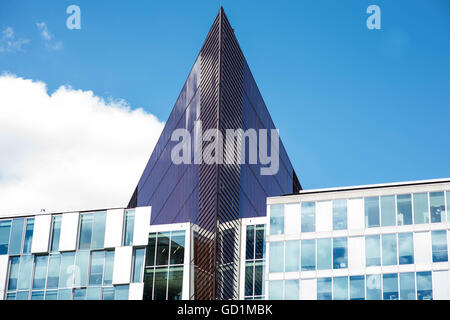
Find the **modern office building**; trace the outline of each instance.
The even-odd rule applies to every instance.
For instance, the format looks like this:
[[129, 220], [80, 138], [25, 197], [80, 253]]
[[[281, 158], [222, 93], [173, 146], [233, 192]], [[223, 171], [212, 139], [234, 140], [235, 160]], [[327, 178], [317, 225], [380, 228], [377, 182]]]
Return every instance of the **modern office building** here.
[[[303, 191], [281, 141], [270, 136], [270, 145], [261, 150], [258, 143], [264, 136], [252, 137], [249, 130], [267, 133], [275, 127], [225, 14], [222, 8], [212, 26], [150, 158], [126, 208], [56, 213], [41, 213], [19, 216], [0, 214], [0, 300], [94, 300], [267, 299], [450, 299], [450, 292], [447, 231], [450, 227], [450, 179]], [[207, 163], [196, 158], [213, 145], [213, 158], [240, 158], [240, 149], [220, 149], [219, 143], [229, 130], [243, 131], [232, 138], [238, 147], [244, 146], [244, 161]], [[184, 145], [190, 152], [186, 162], [174, 163], [172, 153], [179, 143], [172, 136], [180, 128], [194, 138]], [[252, 141], [257, 147], [257, 154], [275, 155], [279, 168], [272, 170], [268, 162], [255, 163], [250, 161]], [[214, 133], [209, 139], [201, 139], [206, 129]]]

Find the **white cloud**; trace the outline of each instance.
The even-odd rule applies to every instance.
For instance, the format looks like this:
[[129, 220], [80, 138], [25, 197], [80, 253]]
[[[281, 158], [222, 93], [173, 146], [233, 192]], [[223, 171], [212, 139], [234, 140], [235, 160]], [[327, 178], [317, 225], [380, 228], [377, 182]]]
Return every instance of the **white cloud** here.
[[92, 91], [75, 90], [64, 85], [49, 96], [45, 83], [28, 80], [7, 74], [0, 77], [0, 214], [33, 213], [43, 208], [50, 212], [126, 206], [164, 125], [154, 116], [140, 109], [134, 110], [123, 100], [105, 100], [94, 95]]
[[54, 36], [53, 35], [49, 30], [47, 26], [46, 22], [37, 22], [36, 25], [39, 31], [41, 36], [46, 42], [46, 47], [51, 50], [61, 50], [62, 48], [62, 43], [61, 41], [55, 42], [57, 41], [52, 41], [54, 40]]
[[11, 26], [7, 27], [2, 31], [2, 35], [0, 39], [0, 53], [4, 52], [13, 53], [11, 52], [23, 51], [22, 46], [30, 42], [28, 39], [17, 39], [15, 35], [14, 30]]

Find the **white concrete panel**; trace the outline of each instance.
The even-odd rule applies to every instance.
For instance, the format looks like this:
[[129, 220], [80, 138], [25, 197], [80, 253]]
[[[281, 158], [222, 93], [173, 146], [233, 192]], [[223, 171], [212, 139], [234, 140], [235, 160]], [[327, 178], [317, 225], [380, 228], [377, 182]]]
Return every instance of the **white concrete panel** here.
[[129, 300], [141, 300], [143, 299], [144, 283], [130, 283], [129, 292]]
[[59, 251], [72, 251], [76, 250], [77, 244], [77, 239], [79, 219], [79, 212], [73, 212], [71, 213], [66, 213], [62, 215], [61, 229], [60, 238]]
[[414, 256], [416, 267], [419, 268], [423, 267], [431, 269], [432, 261], [432, 255], [431, 236], [430, 232], [415, 232], [414, 235]]
[[36, 216], [35, 219], [31, 251], [34, 253], [47, 253], [49, 249], [50, 231], [52, 219], [52, 215], [42, 215], [40, 216]]
[[284, 225], [285, 235], [299, 234], [301, 229], [300, 218], [300, 203], [296, 203], [292, 204], [286, 204], [285, 206], [284, 217]]
[[133, 238], [133, 245], [135, 246], [148, 245], [148, 236], [150, 224], [151, 211], [151, 207], [139, 207], [135, 209], [134, 231]]
[[364, 201], [361, 197], [361, 199], [349, 199], [347, 202], [347, 207], [348, 225], [348, 229], [362, 229], [365, 227], [364, 218]]
[[300, 300], [317, 300], [317, 284], [316, 279], [305, 279], [300, 281]]
[[450, 285], [448, 271], [434, 271], [432, 275], [433, 296], [433, 300], [446, 300], [450, 299]]
[[118, 247], [122, 245], [123, 226], [124, 216], [124, 209], [112, 209], [107, 211], [106, 221], [105, 234], [105, 240], [104, 244], [105, 248], [111, 248]]
[[133, 247], [129, 246], [125, 247], [119, 247], [115, 249], [114, 263], [113, 274], [113, 284], [126, 284], [130, 283], [131, 278], [132, 258], [133, 251]]
[[6, 286], [8, 269], [9, 256], [7, 255], [1, 255], [0, 258], [0, 300], [3, 300], [5, 295]]
[[333, 219], [332, 221], [332, 201], [323, 201], [319, 202], [316, 202], [316, 232], [323, 232], [332, 231], [333, 227], [332, 226]]
[[348, 263], [349, 269], [352, 274], [358, 274], [364, 273], [365, 267], [365, 241], [364, 237], [349, 237], [348, 240]]

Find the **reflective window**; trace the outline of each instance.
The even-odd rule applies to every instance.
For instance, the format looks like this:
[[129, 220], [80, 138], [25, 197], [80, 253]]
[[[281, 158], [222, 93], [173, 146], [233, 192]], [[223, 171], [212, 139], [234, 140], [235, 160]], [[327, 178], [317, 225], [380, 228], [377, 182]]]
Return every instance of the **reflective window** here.
[[45, 289], [46, 285], [47, 271], [48, 260], [48, 256], [36, 256], [35, 261], [35, 266], [33, 282], [33, 290], [40, 289]]
[[416, 298], [415, 280], [415, 276], [413, 272], [409, 272], [411, 273], [400, 273], [399, 277], [400, 283], [400, 299], [403, 300], [415, 300]]
[[119, 285], [115, 287], [115, 295], [114, 300], [128, 300], [129, 292], [129, 285]]
[[26, 290], [30, 289], [31, 283], [31, 277], [33, 269], [34, 256], [32, 255], [22, 255], [20, 258], [19, 278], [18, 279], [18, 290]]
[[11, 233], [9, 247], [9, 255], [20, 255], [22, 251], [23, 235], [24, 231], [25, 219], [20, 218], [22, 219], [13, 219], [11, 230]]
[[413, 195], [414, 203], [414, 223], [416, 224], [420, 224], [429, 223], [428, 199], [428, 194], [426, 193], [419, 193]]
[[386, 300], [397, 300], [399, 299], [398, 286], [398, 278], [397, 274], [383, 274], [383, 299]]
[[315, 202], [303, 202], [301, 205], [301, 232], [315, 232]]
[[44, 300], [44, 298], [45, 292], [43, 291], [33, 291], [32, 294], [31, 300]]
[[350, 276], [350, 300], [365, 300], [365, 280], [364, 276]]
[[72, 289], [61, 289], [59, 290], [58, 291], [58, 300], [72, 300]]
[[158, 267], [155, 269], [154, 290], [154, 295], [153, 299], [156, 300], [166, 300], [167, 286], [168, 267]]
[[332, 256], [331, 251], [331, 239], [317, 239], [317, 268], [318, 270], [322, 270], [331, 269]]
[[333, 203], [333, 229], [336, 230], [343, 230], [347, 229], [347, 200], [345, 199], [343, 200], [334, 200]]
[[432, 294], [432, 276], [431, 272], [418, 272], [416, 273], [417, 293], [417, 299], [420, 300], [432, 300], [433, 295]]
[[89, 264], [89, 260], [90, 252], [88, 251], [78, 251], [76, 254], [75, 270], [74, 275], [74, 286], [77, 287], [83, 287], [87, 285], [88, 277]]
[[364, 199], [365, 209], [365, 224], [367, 228], [374, 227], [378, 227], [380, 226], [379, 207], [379, 198], [377, 197], [369, 197], [371, 198], [366, 198]]
[[105, 230], [106, 224], [106, 211], [101, 211], [103, 212], [96, 212], [94, 215], [94, 219], [93, 232], [91, 249], [103, 249], [104, 247]]
[[270, 247], [269, 272], [273, 273], [276, 272], [283, 272], [284, 252], [284, 242], [270, 242]]
[[445, 205], [444, 192], [430, 192], [430, 208], [431, 222], [433, 223], [444, 222], [446, 221], [445, 212]]
[[57, 300], [58, 296], [58, 291], [56, 290], [48, 290], [46, 291], [45, 300]]
[[253, 282], [254, 262], [250, 261], [252, 262], [246, 262], [245, 271], [245, 285], [244, 289], [245, 291], [244, 295], [247, 296], [253, 296]]
[[86, 300], [86, 296], [87, 290], [86, 288], [82, 288], [78, 289], [74, 289], [73, 292], [73, 300]]
[[156, 233], [150, 233], [149, 236], [147, 248], [146, 257], [146, 266], [153, 266], [155, 265], [156, 247]]
[[366, 263], [366, 267], [373, 266], [379, 266], [381, 265], [380, 244], [380, 236], [378, 235], [373, 235], [371, 236], [366, 236], [365, 241]]
[[157, 234], [157, 248], [156, 261], [157, 265], [168, 265], [169, 250], [170, 240], [170, 232], [161, 232]]
[[246, 259], [254, 259], [255, 238], [255, 226], [253, 225], [249, 225], [246, 229]]
[[53, 216], [52, 219], [53, 220], [52, 227], [52, 233], [51, 248], [51, 252], [55, 252], [59, 251], [59, 247], [60, 235], [61, 229], [62, 217], [63, 216], [59, 215], [57, 216]]
[[87, 288], [87, 300], [100, 300], [101, 296], [101, 287], [91, 287]]
[[401, 265], [406, 264], [414, 264], [414, 253], [413, 234], [411, 233], [399, 233], [398, 236], [399, 261], [400, 266]]
[[336, 269], [347, 268], [348, 264], [348, 257], [347, 242], [347, 238], [334, 238], [333, 241], [333, 269]]
[[85, 214], [81, 215], [81, 226], [80, 230], [79, 249], [81, 250], [86, 249], [90, 249], [91, 247], [92, 232], [93, 218], [93, 214]]
[[3, 255], [8, 254], [8, 248], [10, 235], [11, 225], [11, 220], [3, 220], [1, 221], [0, 222], [0, 255]]
[[34, 228], [34, 218], [27, 218], [26, 221], [25, 236], [24, 241], [23, 252], [24, 254], [29, 253], [31, 253], [31, 247], [33, 234]]
[[269, 300], [283, 300], [283, 281], [281, 280], [277, 280], [273, 281], [269, 281]]
[[59, 288], [68, 288], [72, 287], [73, 283], [73, 275], [74, 265], [75, 253], [73, 252], [66, 252], [61, 254], [61, 265], [59, 281]]
[[333, 292], [334, 300], [348, 300], [348, 277], [337, 277], [333, 278]]
[[[450, 191], [446, 191], [446, 202], [447, 214], [447, 218], [449, 222], [450, 220]], [[0, 252], [1, 250], [1, 240], [0, 242]], [[1, 221], [0, 223], [0, 230], [1, 228]], [[1, 234], [1, 230], [0, 232]], [[0, 237], [1, 239], [1, 235]], [[0, 253], [1, 255], [1, 251]]]
[[411, 198], [411, 194], [406, 194], [402, 195], [398, 195], [397, 198], [397, 217], [398, 225], [411, 225], [412, 223], [412, 211]]
[[185, 232], [183, 231], [174, 231], [171, 233], [170, 252], [170, 264], [183, 264], [184, 258], [185, 236]]
[[256, 225], [255, 236], [255, 259], [263, 259], [265, 256], [265, 225], [261, 224], [262, 225]]
[[447, 237], [446, 230], [439, 230], [437, 231], [433, 231], [431, 232], [432, 240], [432, 250], [433, 262], [447, 262], [448, 260], [447, 241]]
[[58, 289], [59, 279], [61, 259], [61, 256], [58, 254], [54, 255], [50, 255], [49, 260], [48, 268], [47, 281], [47, 289]]
[[310, 270], [315, 270], [315, 240], [301, 240], [301, 270], [305, 271]]
[[103, 276], [104, 260], [105, 256], [104, 251], [93, 251], [91, 254], [91, 262], [90, 271], [89, 284], [92, 286], [98, 285], [102, 285], [103, 281]]
[[105, 250], [105, 269], [104, 274], [103, 285], [111, 285], [112, 283], [114, 260], [115, 251], [111, 250], [107, 250], [106, 252]]
[[15, 291], [17, 288], [17, 283], [19, 274], [20, 258], [18, 257], [11, 257], [10, 260], [10, 269], [8, 285], [8, 291]]
[[153, 299], [153, 295], [154, 275], [154, 268], [146, 268], [144, 274], [144, 287], [143, 300], [151, 300]]
[[298, 279], [296, 280], [285, 280], [285, 295], [284, 299], [287, 300], [299, 300], [299, 281]]
[[381, 277], [378, 273], [374, 275], [367, 275], [366, 278], [366, 294], [367, 300], [381, 300]]
[[395, 196], [383, 196], [380, 198], [381, 206], [381, 226], [395, 226], [396, 224], [395, 200]]
[[114, 300], [115, 294], [115, 288], [113, 287], [104, 287], [102, 291], [102, 300]]
[[167, 300], [181, 300], [182, 298], [182, 294], [183, 272], [183, 267], [179, 266], [170, 266], [169, 269], [168, 287], [167, 292]]
[[271, 205], [270, 208], [270, 233], [271, 235], [282, 234], [284, 233], [284, 205], [282, 204], [278, 204], [276, 205]]
[[133, 210], [126, 210], [125, 213], [125, 223], [124, 242], [124, 246], [131, 246], [133, 242], [134, 227], [135, 211]]
[[317, 300], [331, 300], [332, 298], [332, 278], [318, 278], [317, 281]]
[[134, 249], [134, 259], [133, 264], [134, 262], [133, 271], [133, 282], [137, 283], [142, 281], [142, 277], [143, 273], [145, 253], [145, 248], [141, 248], [139, 249]]
[[285, 244], [286, 248], [285, 249], [285, 272], [295, 272], [299, 271], [299, 263], [300, 259], [299, 254], [299, 241], [286, 241]]
[[257, 296], [262, 296], [265, 294], [264, 285], [264, 262], [260, 260], [261, 261], [255, 261], [254, 278], [254, 295]]
[[16, 293], [16, 300], [28, 300], [30, 296], [30, 292], [28, 291], [20, 291]]
[[396, 265], [397, 263], [397, 243], [396, 234], [383, 234], [382, 237], [382, 265], [385, 266], [392, 265]]

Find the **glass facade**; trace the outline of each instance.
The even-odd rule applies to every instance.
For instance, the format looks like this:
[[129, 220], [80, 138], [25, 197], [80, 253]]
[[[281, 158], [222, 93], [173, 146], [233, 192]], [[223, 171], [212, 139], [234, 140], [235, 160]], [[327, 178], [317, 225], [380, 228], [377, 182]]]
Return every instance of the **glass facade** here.
[[246, 227], [246, 246], [245, 269], [245, 287], [244, 298], [247, 300], [257, 300], [264, 299], [265, 295], [264, 285], [265, 263], [265, 225], [250, 225]]

